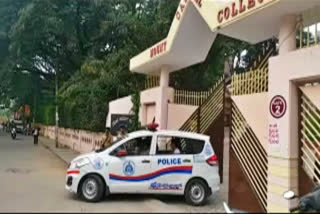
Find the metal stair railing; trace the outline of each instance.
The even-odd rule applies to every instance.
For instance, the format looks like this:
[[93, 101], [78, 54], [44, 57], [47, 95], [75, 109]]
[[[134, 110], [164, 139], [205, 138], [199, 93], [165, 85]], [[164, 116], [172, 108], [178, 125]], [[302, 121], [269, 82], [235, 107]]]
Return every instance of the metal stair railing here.
[[234, 152], [247, 179], [256, 196], [264, 209], [267, 210], [267, 186], [268, 164], [267, 153], [252, 130], [247, 123], [237, 106], [233, 102], [232, 107], [232, 115], [231, 138], [231, 148]]
[[269, 58], [275, 54], [276, 50], [276, 48], [273, 42], [269, 42], [267, 47], [263, 52], [263, 56], [258, 55], [260, 56], [258, 58], [249, 69], [245, 72], [237, 74], [232, 75], [232, 95], [234, 96], [250, 94], [257, 93], [268, 92], [268, 62]]
[[[231, 135], [231, 148], [235, 154], [236, 158], [239, 162], [243, 172], [255, 195], [265, 211], [267, 210], [268, 179], [268, 163], [267, 152], [258, 139], [235, 104], [236, 103], [232, 103]], [[268, 48], [263, 53], [263, 57], [259, 56], [256, 61], [247, 72], [233, 75], [231, 83], [232, 91], [232, 96], [245, 95], [266, 92], [268, 91], [268, 59], [277, 51], [275, 46], [271, 41]]]
[[243, 73], [233, 75], [232, 78], [232, 85], [231, 83], [232, 90], [232, 94], [233, 96], [246, 95], [256, 93], [268, 92], [268, 71], [267, 67], [262, 69], [258, 69], [251, 71]]
[[271, 56], [275, 55], [277, 50], [276, 49], [275, 41], [271, 40], [272, 41], [268, 40], [269, 41], [264, 42], [264, 46], [265, 46], [262, 50], [262, 52], [258, 55], [257, 59], [253, 61], [252, 65], [250, 66], [249, 67], [248, 71], [252, 70], [268, 68], [268, 60]]
[[224, 88], [224, 76], [217, 81], [217, 82], [212, 90], [212, 92], [208, 97], [196, 110], [190, 117], [182, 126], [180, 129], [182, 131], [194, 132], [201, 133], [205, 133], [211, 125], [218, 117], [223, 111]]
[[160, 76], [153, 76], [149, 75], [146, 77], [145, 84], [145, 89], [149, 89], [153, 88], [161, 86], [160, 85]]
[[305, 171], [308, 176], [312, 179], [314, 183], [320, 184], [320, 111], [312, 101], [306, 95], [302, 93], [301, 114], [301, 155], [301, 159], [302, 167]]

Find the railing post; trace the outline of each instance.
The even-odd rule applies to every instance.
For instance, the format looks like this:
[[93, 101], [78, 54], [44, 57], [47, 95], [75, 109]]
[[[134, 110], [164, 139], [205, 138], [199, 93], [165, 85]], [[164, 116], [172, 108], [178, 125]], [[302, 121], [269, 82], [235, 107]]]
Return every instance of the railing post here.
[[197, 111], [197, 133], [200, 133], [201, 129], [201, 105], [200, 105]]

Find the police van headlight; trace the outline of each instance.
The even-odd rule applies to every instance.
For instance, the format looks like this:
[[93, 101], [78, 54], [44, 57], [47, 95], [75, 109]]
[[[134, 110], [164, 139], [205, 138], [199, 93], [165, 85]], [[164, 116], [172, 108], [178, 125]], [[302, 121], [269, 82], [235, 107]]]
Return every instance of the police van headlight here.
[[76, 168], [80, 168], [90, 163], [90, 160], [87, 158], [82, 158], [78, 160], [75, 162], [75, 164]]

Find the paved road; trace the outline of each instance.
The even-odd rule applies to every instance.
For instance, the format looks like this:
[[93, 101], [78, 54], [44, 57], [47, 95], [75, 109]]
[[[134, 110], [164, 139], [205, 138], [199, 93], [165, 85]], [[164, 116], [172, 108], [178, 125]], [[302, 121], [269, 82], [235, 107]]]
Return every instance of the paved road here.
[[206, 206], [200, 207], [193, 207], [185, 204], [182, 197], [170, 196], [127, 195], [116, 195], [106, 198], [103, 202], [97, 203], [86, 203], [64, 190], [66, 165], [52, 153], [41, 145], [35, 147], [32, 143], [31, 137], [24, 137], [19, 134], [16, 141], [11, 140], [10, 136], [0, 131], [0, 212], [171, 212], [219, 212], [223, 211], [219, 197], [215, 195], [211, 197], [209, 202]]

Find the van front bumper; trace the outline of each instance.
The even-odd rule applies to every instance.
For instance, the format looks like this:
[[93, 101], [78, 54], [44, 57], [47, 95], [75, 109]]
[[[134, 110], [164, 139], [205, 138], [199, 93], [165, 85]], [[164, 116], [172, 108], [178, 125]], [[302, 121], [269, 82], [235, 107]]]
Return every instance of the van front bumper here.
[[65, 189], [70, 192], [73, 193], [77, 194], [78, 192], [78, 186], [81, 178], [80, 174], [80, 170], [72, 170], [70, 169], [67, 171]]

